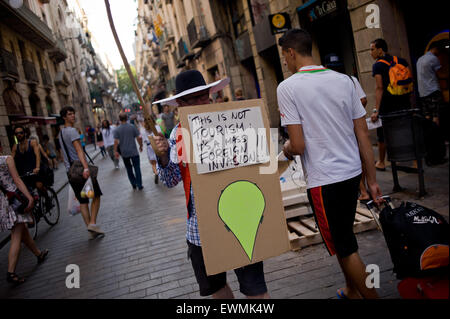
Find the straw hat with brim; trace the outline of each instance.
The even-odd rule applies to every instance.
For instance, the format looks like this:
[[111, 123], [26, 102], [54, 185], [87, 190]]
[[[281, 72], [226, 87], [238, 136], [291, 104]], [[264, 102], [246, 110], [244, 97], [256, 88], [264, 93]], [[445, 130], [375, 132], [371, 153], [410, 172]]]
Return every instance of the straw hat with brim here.
[[205, 80], [200, 72], [196, 70], [189, 70], [181, 73], [176, 77], [176, 95], [165, 99], [156, 101], [152, 104], [157, 104], [159, 103], [172, 106], [178, 106], [176, 99], [198, 92], [209, 89], [210, 94], [216, 93], [224, 88], [230, 83], [230, 79], [228, 78], [223, 79], [210, 84], [206, 84]]

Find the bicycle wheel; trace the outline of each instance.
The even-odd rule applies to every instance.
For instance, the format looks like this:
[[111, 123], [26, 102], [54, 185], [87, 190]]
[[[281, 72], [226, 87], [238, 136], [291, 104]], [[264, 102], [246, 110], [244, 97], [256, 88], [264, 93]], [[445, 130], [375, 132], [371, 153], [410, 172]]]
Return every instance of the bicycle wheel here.
[[60, 206], [58, 198], [56, 193], [52, 188], [48, 188], [48, 190], [47, 190], [50, 201], [49, 205], [46, 205], [45, 200], [46, 199], [41, 197], [42, 202], [41, 206], [43, 214], [43, 216], [46, 222], [51, 226], [53, 226], [57, 224], [60, 216]]

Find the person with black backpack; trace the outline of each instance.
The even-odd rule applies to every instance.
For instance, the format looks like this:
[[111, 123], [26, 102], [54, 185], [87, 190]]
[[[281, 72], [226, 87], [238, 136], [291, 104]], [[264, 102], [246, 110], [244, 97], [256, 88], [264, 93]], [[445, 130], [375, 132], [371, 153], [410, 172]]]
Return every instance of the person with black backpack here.
[[[384, 39], [379, 38], [375, 40], [370, 44], [371, 56], [376, 61], [373, 66], [372, 74], [376, 82], [376, 104], [372, 111], [371, 119], [375, 123], [381, 116], [411, 108], [411, 93], [413, 90], [413, 84], [411, 72], [409, 71], [407, 61], [399, 57], [393, 56], [388, 53], [388, 45]], [[384, 138], [383, 127], [377, 128], [379, 159], [375, 166], [377, 170], [385, 171], [385, 162], [386, 148]]]

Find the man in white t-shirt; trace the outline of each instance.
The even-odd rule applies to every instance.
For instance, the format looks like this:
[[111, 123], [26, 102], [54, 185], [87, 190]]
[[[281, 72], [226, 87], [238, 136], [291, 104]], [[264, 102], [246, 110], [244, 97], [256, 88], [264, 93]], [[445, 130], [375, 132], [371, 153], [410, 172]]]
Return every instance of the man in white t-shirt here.
[[[334, 71], [345, 74], [344, 64], [341, 61], [338, 55], [332, 53], [325, 56], [325, 67]], [[370, 196], [366, 188], [364, 167], [363, 165], [362, 170], [363, 170], [361, 178], [359, 190], [360, 194], [358, 200], [363, 203], [370, 201]], [[359, 97], [362, 105], [365, 108], [367, 104], [367, 97], [359, 82], [357, 78], [353, 76], [350, 76], [354, 84], [357, 96]]]
[[380, 189], [376, 181], [373, 151], [370, 142], [365, 117], [366, 113], [350, 77], [315, 64], [312, 55], [312, 38], [305, 30], [294, 29], [285, 33], [279, 40], [286, 66], [294, 74], [279, 85], [277, 91], [282, 126], [286, 126], [290, 137], [284, 146], [284, 153], [289, 159], [296, 155], [301, 156], [307, 183], [308, 197], [325, 244], [330, 254], [336, 254], [346, 279], [346, 287], [337, 291], [338, 298], [378, 298], [375, 288], [368, 288], [365, 283], [367, 275], [365, 266], [358, 253], [358, 247], [353, 230], [353, 226], [358, 195], [358, 190], [362, 172], [360, 154], [366, 169], [367, 179], [370, 194], [378, 205], [382, 202]]

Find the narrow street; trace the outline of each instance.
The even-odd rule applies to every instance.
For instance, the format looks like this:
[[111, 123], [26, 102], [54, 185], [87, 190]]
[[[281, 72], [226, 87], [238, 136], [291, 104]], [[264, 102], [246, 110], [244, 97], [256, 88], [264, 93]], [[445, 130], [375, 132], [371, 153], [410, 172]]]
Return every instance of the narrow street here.
[[[164, 185], [154, 185], [150, 166], [144, 153], [140, 153], [144, 185], [144, 191], [133, 191], [130, 186], [122, 162], [120, 170], [114, 170], [112, 161], [97, 156], [95, 163], [100, 166], [99, 179], [104, 194], [98, 220], [107, 236], [90, 241], [81, 216], [70, 216], [67, 212], [67, 186], [59, 194], [62, 211], [60, 222], [52, 229], [41, 220], [37, 242], [39, 247], [51, 249], [48, 260], [38, 267], [35, 258], [26, 248], [22, 250], [17, 272], [27, 276], [27, 283], [18, 287], [13, 287], [6, 283], [4, 276], [0, 276], [0, 298], [200, 298], [192, 267], [186, 255], [184, 194], [181, 185], [169, 190]], [[344, 285], [344, 279], [335, 257], [330, 257], [322, 244], [295, 251], [265, 261], [265, 273], [271, 298], [315, 298], [319, 299], [336, 298], [336, 290]], [[399, 298], [396, 288], [397, 281], [392, 271], [392, 265], [382, 233], [375, 230], [357, 235], [361, 254], [365, 264], [378, 264], [381, 272], [380, 295], [384, 298]], [[66, 289], [66, 267], [71, 264], [79, 265], [80, 272], [80, 289]], [[229, 283], [237, 298], [242, 298], [234, 272], [228, 272]], [[6, 269], [9, 244], [0, 250], [0, 269]]]

